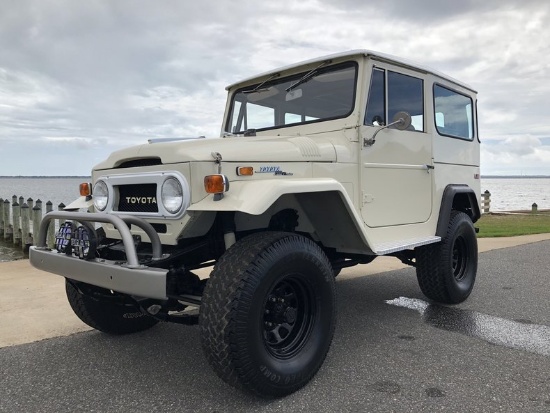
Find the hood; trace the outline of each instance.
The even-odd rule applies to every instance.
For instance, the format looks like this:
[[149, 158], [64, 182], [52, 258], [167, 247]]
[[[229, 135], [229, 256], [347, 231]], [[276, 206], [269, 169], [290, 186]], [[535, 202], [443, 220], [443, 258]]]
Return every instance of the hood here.
[[331, 162], [336, 161], [336, 153], [333, 144], [327, 140], [317, 137], [315, 139], [304, 136], [282, 137], [263, 137], [238, 137], [199, 139], [153, 143], [132, 147], [114, 152], [103, 162], [95, 166], [93, 170], [98, 170], [115, 168], [125, 162], [154, 158], [159, 159], [162, 164], [168, 164], [198, 161], [213, 161], [212, 152], [217, 152], [221, 154], [223, 162], [302, 162], [306, 161], [323, 162]]

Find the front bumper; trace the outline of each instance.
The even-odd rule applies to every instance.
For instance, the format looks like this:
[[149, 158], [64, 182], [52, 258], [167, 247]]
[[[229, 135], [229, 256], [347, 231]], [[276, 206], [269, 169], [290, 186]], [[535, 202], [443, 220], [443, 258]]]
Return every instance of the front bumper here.
[[[41, 224], [37, 245], [30, 248], [30, 263], [36, 268], [75, 280], [123, 293], [146, 298], [167, 299], [167, 270], [140, 265], [131, 233], [127, 224], [135, 225], [143, 229], [151, 240], [153, 252], [153, 261], [162, 258], [162, 248], [157, 234], [151, 225], [142, 219], [135, 217], [118, 216], [110, 214], [67, 212], [53, 212], [46, 214]], [[48, 225], [54, 219], [62, 219], [80, 222], [92, 222], [111, 223], [120, 233], [127, 258], [127, 262], [110, 261], [96, 258], [88, 260], [81, 259], [73, 255], [69, 255], [49, 249], [46, 245], [46, 236]]]

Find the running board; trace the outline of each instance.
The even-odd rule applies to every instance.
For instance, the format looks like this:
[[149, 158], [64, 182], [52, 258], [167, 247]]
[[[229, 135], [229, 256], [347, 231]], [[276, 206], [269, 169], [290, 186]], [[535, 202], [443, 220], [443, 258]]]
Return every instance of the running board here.
[[400, 251], [434, 243], [440, 242], [442, 237], [436, 236], [430, 236], [428, 237], [416, 238], [394, 242], [383, 243], [378, 245], [374, 246], [373, 251], [376, 255], [385, 255]]

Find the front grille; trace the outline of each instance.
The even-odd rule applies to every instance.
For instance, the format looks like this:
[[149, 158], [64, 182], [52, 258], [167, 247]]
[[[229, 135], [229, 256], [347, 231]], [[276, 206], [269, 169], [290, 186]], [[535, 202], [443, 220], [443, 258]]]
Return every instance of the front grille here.
[[117, 187], [119, 195], [118, 210], [119, 211], [141, 213], [154, 213], [158, 212], [156, 194], [157, 184], [135, 184], [133, 185], [121, 185]]
[[[165, 224], [151, 223], [151, 225], [155, 230], [158, 234], [166, 234], [167, 232], [167, 225]], [[128, 226], [130, 230], [132, 229], [132, 225], [130, 224], [128, 224]]]

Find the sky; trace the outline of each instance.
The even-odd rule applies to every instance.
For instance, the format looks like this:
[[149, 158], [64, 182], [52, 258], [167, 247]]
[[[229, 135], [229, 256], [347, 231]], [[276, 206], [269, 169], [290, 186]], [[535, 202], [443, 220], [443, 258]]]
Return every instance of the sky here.
[[59, 0], [0, 0], [0, 175], [89, 175], [91, 168], [117, 149], [147, 142], [151, 138], [200, 136], [219, 137], [226, 96], [225, 86], [252, 75], [303, 60], [353, 49], [369, 49], [416, 61], [465, 82], [478, 91], [479, 128], [482, 142], [481, 171], [484, 175], [550, 175], [550, 2], [546, 0], [388, 0], [379, 3], [360, 0], [281, 0], [265, 2], [254, 0], [200, 0], [99, 0], [89, 1]]

